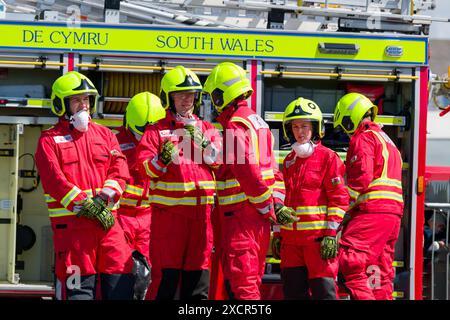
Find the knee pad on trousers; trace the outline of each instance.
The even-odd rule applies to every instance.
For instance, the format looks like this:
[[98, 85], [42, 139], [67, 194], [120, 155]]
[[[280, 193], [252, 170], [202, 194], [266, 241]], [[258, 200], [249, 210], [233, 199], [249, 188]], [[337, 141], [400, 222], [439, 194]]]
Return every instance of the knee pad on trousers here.
[[96, 275], [91, 275], [87, 276], [81, 276], [78, 284], [75, 278], [75, 283], [71, 283], [66, 280], [66, 283], [59, 283], [59, 288], [62, 292], [63, 289], [65, 293], [57, 294], [61, 299], [72, 300], [94, 300], [96, 295], [96, 279], [97, 279]]
[[180, 296], [181, 300], [204, 300], [208, 299], [209, 283], [210, 279], [210, 275], [209, 270], [203, 270], [187, 271], [183, 270], [181, 278], [181, 289]]
[[336, 287], [335, 282], [333, 278], [315, 278], [309, 280], [309, 286], [311, 290], [312, 299], [317, 300], [336, 300]]
[[136, 250], [132, 252], [133, 265], [133, 269], [132, 273], [135, 278], [134, 289], [133, 287], [134, 295], [134, 300], [144, 300], [148, 288], [151, 282], [151, 269], [149, 264], [146, 258], [143, 254]]
[[162, 269], [162, 275], [161, 280], [156, 297], [156, 300], [174, 300], [178, 286], [181, 273], [181, 269]]
[[283, 288], [284, 298], [287, 300], [309, 300], [310, 298], [309, 292], [308, 275], [308, 271], [306, 267], [294, 267], [290, 268], [281, 268], [281, 276], [283, 284]]
[[103, 300], [133, 300], [133, 290], [135, 279], [133, 274], [101, 274], [100, 281]]

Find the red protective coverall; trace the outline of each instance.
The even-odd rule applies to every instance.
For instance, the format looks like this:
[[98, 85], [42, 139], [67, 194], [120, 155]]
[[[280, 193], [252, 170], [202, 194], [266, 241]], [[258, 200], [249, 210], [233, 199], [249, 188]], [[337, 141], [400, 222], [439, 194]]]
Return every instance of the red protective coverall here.
[[221, 228], [222, 236], [220, 251], [224, 277], [230, 293], [234, 299], [260, 299], [260, 293], [259, 289], [265, 266], [265, 260], [270, 238], [270, 223], [268, 217], [273, 214], [273, 200], [283, 203], [284, 199], [284, 182], [273, 154], [273, 137], [267, 124], [262, 118], [249, 108], [246, 101], [240, 101], [237, 106], [229, 106], [217, 119], [224, 129], [224, 163], [219, 169], [217, 174], [218, 202], [223, 224]]
[[344, 278], [346, 287], [350, 290], [353, 299], [392, 299], [394, 271], [392, 265], [394, 255], [395, 243], [398, 237], [403, 209], [402, 184], [402, 163], [401, 154], [389, 137], [383, 132], [378, 124], [366, 121], [355, 132], [351, 139], [347, 154], [346, 165], [347, 182], [350, 196], [350, 210], [351, 218], [344, 230], [340, 240], [339, 263], [339, 268]]
[[[108, 274], [116, 274], [131, 273], [133, 263], [129, 246], [126, 242], [123, 231], [117, 221], [110, 230], [104, 231], [99, 221], [76, 216], [77, 207], [76, 203], [86, 197], [96, 195], [103, 187], [115, 191], [114, 204], [118, 201], [125, 187], [125, 182], [129, 177], [128, 169], [125, 158], [113, 133], [107, 128], [91, 121], [88, 132], [82, 133], [75, 129], [70, 129], [68, 120], [60, 118], [58, 123], [53, 127], [43, 132], [39, 140], [36, 155], [36, 163], [41, 179], [48, 207], [53, 234], [54, 245], [56, 257], [56, 276], [62, 283], [76, 268], [80, 269], [81, 276], [101, 273]], [[112, 210], [113, 215], [117, 218], [116, 210]]]
[[285, 205], [295, 209], [300, 222], [292, 223], [281, 227], [282, 246], [281, 251], [281, 268], [302, 267], [308, 267], [308, 279], [321, 278], [330, 278], [335, 279], [337, 275], [338, 263], [337, 259], [331, 259], [323, 260], [320, 255], [320, 243], [324, 236], [336, 236], [336, 231], [348, 207], [348, 194], [343, 177], [345, 169], [343, 163], [337, 154], [319, 142], [311, 156], [304, 158], [298, 158], [293, 150], [285, 159], [283, 166], [283, 173], [286, 189], [286, 196]]
[[148, 199], [148, 195], [149, 179], [140, 173], [136, 162], [137, 158], [136, 154], [137, 146], [139, 142], [132, 133], [124, 127], [120, 127], [117, 131], [113, 131], [116, 135], [122, 152], [126, 157], [130, 173], [130, 178], [127, 182], [126, 188], [120, 201], [120, 207], [118, 210], [118, 217], [124, 231], [126, 238], [132, 249], [139, 250], [149, 261], [149, 245], [150, 237], [151, 211]]
[[[208, 269], [210, 260], [213, 239], [210, 212], [214, 203], [215, 182], [211, 167], [202, 160], [202, 152], [188, 136], [187, 132], [183, 129], [185, 124], [176, 120], [172, 112], [167, 112], [166, 117], [154, 125], [147, 128], [137, 150], [139, 166], [142, 174], [150, 177], [150, 200], [152, 208], [152, 230], [150, 248], [150, 259], [157, 278], [153, 278], [151, 288], [152, 298], [156, 292], [159, 285], [157, 271], [163, 269], [173, 269], [191, 271]], [[173, 162], [166, 166], [158, 158], [162, 145], [169, 138], [180, 150]], [[220, 150], [220, 135], [213, 125], [196, 118], [195, 126], [199, 127], [215, 148]]]

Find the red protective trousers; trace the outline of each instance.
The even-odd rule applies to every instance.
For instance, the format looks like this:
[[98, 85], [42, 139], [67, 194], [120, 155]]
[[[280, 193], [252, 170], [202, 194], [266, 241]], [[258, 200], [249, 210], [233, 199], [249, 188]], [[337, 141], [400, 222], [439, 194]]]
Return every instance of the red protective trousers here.
[[222, 212], [222, 228], [221, 251], [221, 258], [224, 277], [228, 282], [234, 299], [243, 300], [258, 300], [261, 298], [259, 289], [261, 284], [261, 279], [264, 273], [265, 261], [270, 239], [270, 223], [248, 202], [243, 204], [241, 208], [228, 212]]
[[339, 261], [339, 270], [342, 274], [345, 280], [345, 285], [350, 291], [352, 299], [359, 300], [392, 300], [394, 272], [393, 265], [395, 244], [399, 233], [401, 221], [401, 216], [394, 214], [361, 213], [363, 214], [354, 214], [348, 224], [343, 231], [343, 235], [340, 240]]

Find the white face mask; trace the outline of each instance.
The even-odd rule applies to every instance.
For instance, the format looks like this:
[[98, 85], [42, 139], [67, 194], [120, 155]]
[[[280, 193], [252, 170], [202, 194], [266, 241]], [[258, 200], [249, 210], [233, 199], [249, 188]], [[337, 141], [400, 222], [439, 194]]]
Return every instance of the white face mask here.
[[176, 115], [176, 120], [185, 124], [195, 125], [196, 124], [196, 120], [192, 115], [184, 116], [178, 113]]
[[308, 157], [314, 152], [315, 146], [310, 140], [309, 142], [302, 144], [301, 144], [297, 142], [293, 144], [292, 143], [292, 148], [295, 152], [298, 157], [302, 158], [306, 158]]
[[89, 122], [91, 118], [88, 112], [83, 110], [81, 110], [70, 117], [70, 122], [78, 131], [82, 132], [86, 132], [88, 129]]

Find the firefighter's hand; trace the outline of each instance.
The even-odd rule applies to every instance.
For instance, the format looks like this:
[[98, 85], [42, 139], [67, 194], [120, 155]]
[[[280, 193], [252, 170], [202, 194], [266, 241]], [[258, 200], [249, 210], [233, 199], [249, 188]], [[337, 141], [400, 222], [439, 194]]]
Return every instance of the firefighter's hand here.
[[81, 207], [78, 213], [77, 212], [77, 217], [85, 217], [91, 219], [95, 219], [97, 209], [92, 199], [93, 198], [87, 198], [83, 200], [78, 204], [81, 206]]
[[296, 211], [291, 208], [278, 203], [276, 204], [275, 205], [275, 212], [276, 218], [278, 223], [284, 225], [295, 222], [298, 222], [299, 220], [296, 216]]
[[169, 140], [166, 140], [162, 146], [161, 153], [160, 151], [159, 157], [162, 162], [166, 165], [168, 165], [172, 162], [177, 150], [176, 146]]
[[101, 193], [97, 195], [92, 199], [97, 208], [96, 214], [95, 218], [99, 220], [99, 221], [102, 225], [104, 229], [104, 230], [108, 230], [114, 225], [115, 221], [114, 217], [109, 209], [107, 208], [108, 204], [108, 197]]
[[272, 240], [272, 255], [274, 259], [280, 260], [281, 258], [280, 252], [281, 248], [281, 238], [279, 237], [273, 237]]
[[321, 242], [320, 252], [321, 254], [321, 258], [324, 260], [335, 258], [337, 255], [337, 244], [336, 237], [329, 236], [325, 236]]
[[193, 125], [188, 124], [184, 127], [190, 136], [194, 141], [194, 143], [202, 149], [204, 149], [209, 145], [212, 143], [206, 138], [201, 130], [197, 127]]

